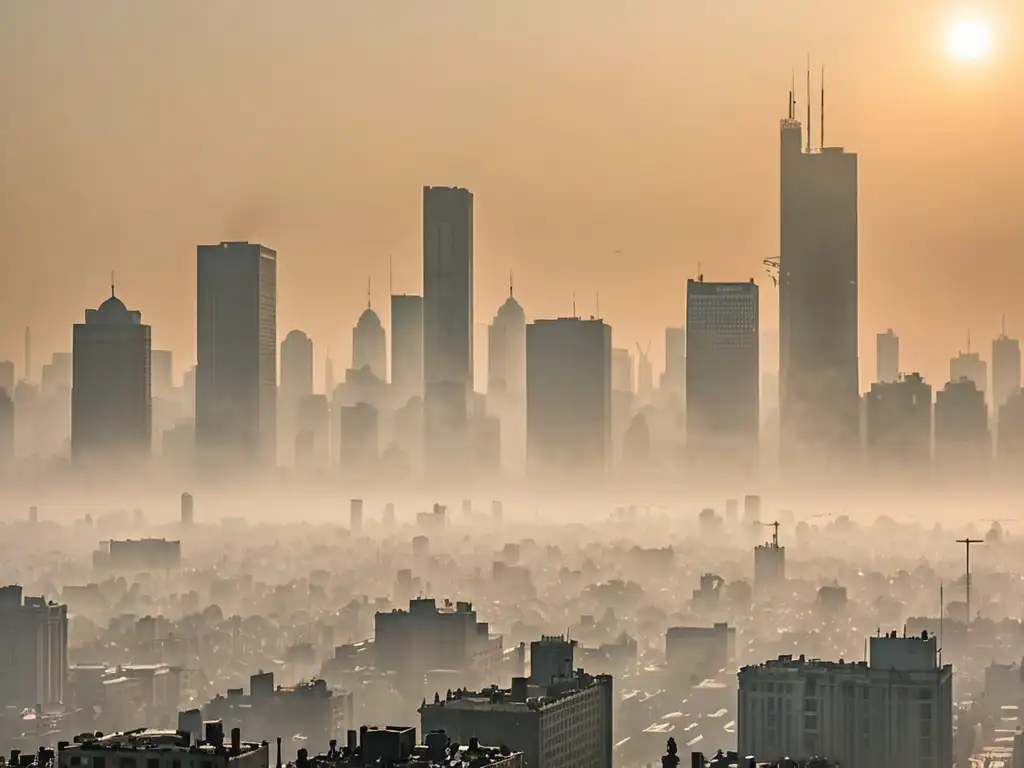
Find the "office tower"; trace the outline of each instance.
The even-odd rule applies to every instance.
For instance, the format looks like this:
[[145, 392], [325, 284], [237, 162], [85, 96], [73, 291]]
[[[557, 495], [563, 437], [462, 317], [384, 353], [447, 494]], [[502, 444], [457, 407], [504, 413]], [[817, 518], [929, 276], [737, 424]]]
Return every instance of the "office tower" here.
[[649, 357], [649, 343], [647, 349], [641, 349], [638, 344], [637, 375], [637, 395], [640, 406], [646, 405], [650, 403], [653, 397], [654, 383], [653, 365]]
[[13, 396], [15, 383], [15, 374], [14, 363], [10, 361], [0, 361], [0, 390], [6, 391], [9, 395]]
[[13, 462], [15, 454], [15, 407], [12, 395], [4, 388], [0, 387], [0, 473], [8, 468]]
[[0, 688], [0, 706], [17, 708], [19, 710], [41, 708], [45, 711], [51, 711], [64, 703], [68, 672], [67, 641], [68, 637], [67, 606], [49, 602], [42, 597], [23, 597], [22, 586], [13, 585], [0, 587], [0, 647], [4, 648], [4, 653], [0, 654], [0, 678], [5, 682]]
[[1024, 391], [1019, 389], [1009, 396], [998, 411], [996, 449], [996, 455], [1004, 475], [1018, 481], [1022, 478], [1020, 470], [1024, 465]]
[[363, 499], [350, 499], [350, 519], [349, 530], [353, 533], [361, 531], [363, 524]]
[[703, 282], [703, 278], [687, 282], [686, 365], [686, 407], [687, 443], [690, 460], [698, 464], [749, 473], [756, 468], [759, 448], [759, 296], [755, 282], [723, 283]]
[[950, 381], [936, 394], [934, 412], [935, 463], [937, 476], [946, 479], [954, 477], [980, 479], [980, 475], [991, 456], [991, 444], [988, 426], [988, 415], [984, 394], [971, 379], [964, 377], [956, 381]]
[[930, 471], [932, 440], [932, 388], [918, 372], [899, 377], [898, 381], [883, 381], [874, 383], [866, 397], [866, 452], [873, 476], [888, 474], [919, 478]]
[[611, 387], [613, 391], [632, 394], [634, 390], [633, 385], [633, 359], [628, 349], [620, 348], [614, 348], [611, 352]]
[[180, 502], [180, 522], [182, 526], [191, 526], [194, 522], [194, 500], [191, 494], [187, 493], [181, 493]]
[[739, 755], [756, 755], [759, 760], [802, 759], [826, 754], [841, 766], [881, 768], [903, 768], [911, 765], [926, 768], [953, 768], [952, 737], [952, 665], [939, 666], [936, 638], [924, 632], [921, 637], [898, 637], [893, 633], [870, 638], [870, 662], [831, 662], [784, 655], [761, 664], [742, 667], [739, 673], [737, 736]]
[[152, 350], [151, 354], [152, 368], [152, 394], [153, 398], [168, 399], [173, 396], [174, 381], [173, 376], [173, 353], [169, 350]]
[[414, 295], [391, 295], [391, 331], [392, 335], [391, 354], [391, 376], [392, 384], [403, 404], [413, 397], [423, 397], [424, 361], [423, 297]]
[[583, 320], [576, 317], [549, 320], [538, 320], [527, 326], [527, 452], [531, 471], [558, 476], [575, 473], [603, 474], [609, 467], [611, 455], [611, 328], [600, 320]]
[[759, 599], [770, 599], [778, 595], [786, 580], [785, 547], [780, 546], [777, 526], [770, 542], [756, 546], [754, 550], [754, 589]]
[[717, 677], [732, 664], [735, 654], [735, 641], [736, 629], [725, 622], [717, 622], [711, 627], [670, 627], [666, 633], [666, 665], [674, 678], [689, 681], [694, 679], [700, 681]]
[[999, 336], [992, 342], [992, 389], [991, 404], [993, 413], [998, 414], [1001, 407], [1012, 395], [1021, 390], [1021, 353], [1019, 340], [1006, 336], [1005, 332], [1001, 332]]
[[200, 245], [197, 250], [197, 336], [198, 362], [196, 374], [196, 436], [198, 457], [203, 468], [252, 468], [276, 465], [277, 336], [276, 321], [277, 299], [277, 256], [275, 251], [264, 246], [245, 242], [223, 242], [218, 245]]
[[277, 405], [279, 456], [283, 463], [291, 464], [295, 457], [296, 439], [299, 433], [299, 408], [304, 399], [313, 394], [313, 342], [302, 330], [291, 330], [280, 344], [280, 385], [278, 391]]
[[552, 636], [542, 635], [540, 640], [532, 641], [530, 647], [530, 664], [531, 668], [529, 682], [534, 685], [543, 686], [548, 686], [559, 681], [571, 680], [574, 675], [576, 668], [574, 658], [577, 641], [569, 639], [562, 635]]
[[379, 412], [371, 405], [362, 402], [355, 405], [340, 408], [340, 431], [339, 452], [341, 467], [347, 471], [367, 471], [375, 467], [379, 454]]
[[425, 453], [429, 472], [446, 474], [458, 471], [468, 450], [468, 420], [470, 415], [474, 368], [473, 355], [474, 313], [473, 196], [466, 188], [424, 187], [423, 199], [423, 317], [425, 404]]
[[899, 338], [890, 327], [885, 333], [876, 334], [876, 381], [880, 383], [887, 383], [896, 382], [899, 377], [900, 353], [900, 345]]
[[326, 469], [330, 464], [330, 437], [331, 429], [330, 404], [326, 395], [309, 394], [300, 400], [297, 411], [297, 422], [295, 436], [295, 465], [307, 469]]
[[152, 401], [151, 396], [151, 328], [142, 323], [140, 311], [129, 311], [115, 295], [111, 295], [97, 310], [86, 310], [84, 323], [73, 326], [73, 384], [71, 398], [71, 459], [76, 462], [107, 459], [121, 461], [143, 459], [151, 454]]
[[858, 156], [839, 147], [823, 147], [811, 151], [810, 124], [805, 148], [803, 144], [803, 125], [797, 120], [791, 94], [789, 117], [781, 122], [781, 180], [779, 285], [780, 317], [780, 463], [793, 468], [833, 461], [841, 467], [859, 447], [858, 308]]
[[[509, 296], [501, 306], [488, 330], [488, 383], [486, 407], [488, 412], [498, 419], [500, 434], [500, 451], [505, 469], [519, 475], [524, 468], [526, 445], [526, 322], [524, 310], [515, 299], [510, 285]], [[495, 425], [479, 424], [478, 429], [493, 429]]]
[[360, 370], [365, 368], [383, 383], [387, 381], [386, 362], [387, 358], [386, 341], [386, 333], [377, 314], [369, 303], [367, 307], [360, 316], [352, 332], [353, 345], [352, 350], [352, 370]]
[[685, 327], [675, 328], [670, 327], [665, 329], [665, 345], [666, 351], [664, 372], [661, 381], [661, 388], [678, 397], [683, 397], [685, 393], [686, 347], [686, 334]]
[[971, 380], [979, 392], [985, 394], [987, 387], [988, 372], [986, 362], [980, 358], [980, 354], [976, 352], [971, 352], [968, 348], [967, 352], [960, 352], [954, 357], [950, 359], [949, 374], [949, 381], [956, 382], [964, 378]]
[[68, 353], [59, 353], [52, 353], [51, 361], [43, 366], [41, 373], [41, 386], [43, 394], [49, 396], [65, 396], [70, 391], [72, 378], [72, 355]]

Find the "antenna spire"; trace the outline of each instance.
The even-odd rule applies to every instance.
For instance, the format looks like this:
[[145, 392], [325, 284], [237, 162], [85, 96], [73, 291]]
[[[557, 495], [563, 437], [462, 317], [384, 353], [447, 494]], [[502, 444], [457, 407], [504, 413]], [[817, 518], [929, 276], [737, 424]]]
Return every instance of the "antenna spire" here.
[[111, 293], [111, 298], [115, 297], [115, 274], [113, 270], [111, 272], [111, 279], [110, 283]]
[[392, 254], [389, 253], [389, 295], [393, 295], [393, 259]]
[[825, 69], [822, 65], [821, 72], [821, 94], [820, 117], [819, 123], [820, 137], [820, 148], [824, 149], [825, 144], [824, 125], [825, 101], [825, 94], [824, 81]]
[[808, 52], [807, 61], [807, 69], [806, 78], [807, 84], [806, 88], [807, 96], [807, 130], [806, 149], [807, 153], [811, 153], [811, 135], [812, 131], [811, 112], [811, 82], [810, 55]]
[[576, 306], [576, 302], [575, 291], [572, 291], [572, 316], [574, 319], [577, 318]]
[[510, 268], [509, 275], [509, 297], [512, 298], [514, 297], [513, 284], [513, 272]]
[[368, 276], [367, 293], [367, 307], [368, 309], [372, 308], [371, 297], [372, 281], [372, 277]]
[[789, 92], [788, 109], [788, 120], [795, 120], [795, 70], [791, 70], [791, 87]]

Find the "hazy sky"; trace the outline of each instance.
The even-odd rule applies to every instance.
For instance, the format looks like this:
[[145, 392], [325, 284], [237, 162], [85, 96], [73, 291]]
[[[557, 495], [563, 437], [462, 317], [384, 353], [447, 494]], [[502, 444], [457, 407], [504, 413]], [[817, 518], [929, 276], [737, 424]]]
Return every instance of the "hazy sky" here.
[[[777, 324], [777, 301], [760, 261], [778, 252], [778, 119], [784, 115], [791, 70], [798, 69], [798, 110], [805, 114], [802, 72], [807, 51], [827, 69], [826, 141], [861, 153], [861, 380], [874, 375], [874, 333], [891, 325], [902, 337], [903, 367], [944, 382], [948, 357], [971, 336], [986, 351], [1004, 312], [1009, 332], [1024, 336], [1024, 195], [1024, 100], [1024, 3], [1015, 0], [141, 0], [0, 0], [0, 228], [5, 242], [0, 294], [0, 357], [21, 360], [24, 325], [35, 331], [36, 361], [70, 345], [70, 325], [107, 296], [110, 269], [117, 271], [118, 294], [153, 327], [154, 347], [175, 349], [179, 371], [194, 358], [195, 245], [229, 238], [265, 242], [279, 252], [279, 337], [298, 326], [314, 337], [319, 371], [328, 346], [340, 368], [349, 361], [351, 328], [365, 303], [368, 275], [385, 323], [389, 254], [393, 254], [395, 291], [420, 292], [421, 185], [461, 185], [476, 193], [476, 320], [487, 323], [506, 294], [509, 269], [528, 318], [569, 314], [574, 289], [581, 314], [593, 313], [596, 292], [619, 347], [648, 343], [661, 368], [664, 326], [683, 322], [686, 279], [701, 265], [707, 280], [759, 278], [766, 336]], [[944, 41], [949, 21], [965, 14], [992, 20], [992, 55], [976, 63], [953, 60]], [[478, 341], [478, 383], [486, 364]]]

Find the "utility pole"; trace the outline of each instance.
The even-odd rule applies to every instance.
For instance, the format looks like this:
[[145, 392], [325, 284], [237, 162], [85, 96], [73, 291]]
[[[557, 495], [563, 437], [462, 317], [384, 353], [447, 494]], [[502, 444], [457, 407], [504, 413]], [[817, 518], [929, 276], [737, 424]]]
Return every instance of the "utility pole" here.
[[967, 629], [968, 635], [972, 618], [971, 611], [971, 583], [970, 560], [970, 551], [971, 545], [983, 543], [984, 540], [967, 538], [961, 540], [957, 540], [957, 543], [965, 544], [966, 564], [966, 573], [965, 577], [966, 589]]

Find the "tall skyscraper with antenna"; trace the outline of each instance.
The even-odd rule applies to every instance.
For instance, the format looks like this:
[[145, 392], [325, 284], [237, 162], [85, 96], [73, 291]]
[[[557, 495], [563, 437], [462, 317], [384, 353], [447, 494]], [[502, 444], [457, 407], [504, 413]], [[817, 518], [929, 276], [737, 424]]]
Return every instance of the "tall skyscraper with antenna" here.
[[[779, 262], [780, 316], [780, 379], [781, 433], [780, 460], [784, 466], [799, 466], [814, 457], [848, 458], [859, 443], [858, 287], [858, 156], [839, 147], [811, 148], [809, 124], [806, 146], [801, 123], [796, 119], [795, 95], [791, 90], [788, 116], [781, 121], [780, 257]], [[808, 102], [811, 94], [810, 75], [808, 70]]]

